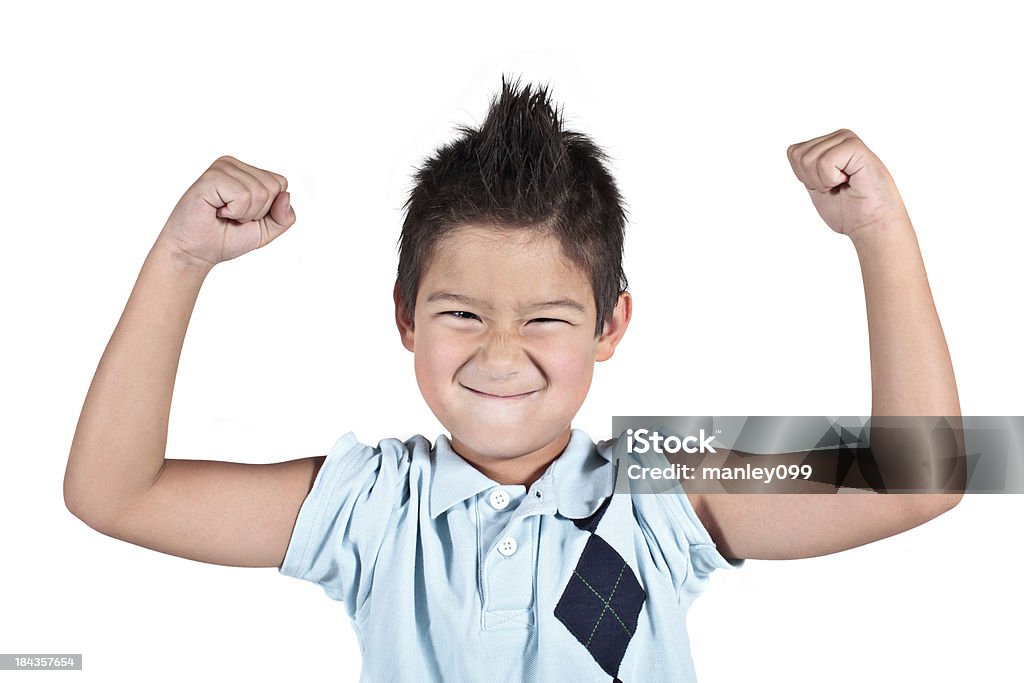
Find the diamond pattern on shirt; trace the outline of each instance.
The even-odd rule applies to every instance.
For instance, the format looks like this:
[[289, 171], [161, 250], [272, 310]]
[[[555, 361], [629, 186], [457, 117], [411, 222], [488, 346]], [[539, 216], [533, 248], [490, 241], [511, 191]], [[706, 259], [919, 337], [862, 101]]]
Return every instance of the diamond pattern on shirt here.
[[632, 570], [625, 561], [597, 532], [598, 525], [611, 499], [610, 495], [599, 510], [588, 519], [575, 521], [578, 527], [591, 533], [575, 569], [554, 611], [555, 615], [591, 654], [604, 671], [615, 678], [630, 640], [635, 632], [646, 594]]

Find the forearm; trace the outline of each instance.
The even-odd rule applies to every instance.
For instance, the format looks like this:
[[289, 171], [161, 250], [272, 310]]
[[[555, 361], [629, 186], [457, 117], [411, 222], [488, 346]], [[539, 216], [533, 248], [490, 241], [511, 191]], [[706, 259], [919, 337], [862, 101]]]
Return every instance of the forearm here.
[[[948, 494], [907, 496], [904, 501], [915, 524], [947, 509], [958, 501], [964, 485], [963, 438], [958, 395], [950, 356], [930, 291], [917, 239], [909, 218], [870, 227], [852, 236], [862, 269], [868, 317], [872, 389], [872, 453], [886, 489], [952, 491]], [[955, 418], [938, 425], [931, 420], [885, 420], [889, 417], [931, 417]]]
[[69, 509], [84, 519], [103, 520], [114, 514], [135, 496], [146, 490], [159, 473], [164, 461], [170, 407], [177, 368], [185, 334], [199, 291], [210, 269], [178, 255], [159, 240], [149, 252], [123, 313], [101, 358], [87, 395], [73, 440], [64, 481], [64, 496]]
[[909, 218], [885, 225], [869, 226], [853, 234], [852, 239], [860, 261], [865, 292], [869, 334], [873, 416], [959, 416], [960, 408], [952, 365], [944, 336], [932, 298], [916, 236]]

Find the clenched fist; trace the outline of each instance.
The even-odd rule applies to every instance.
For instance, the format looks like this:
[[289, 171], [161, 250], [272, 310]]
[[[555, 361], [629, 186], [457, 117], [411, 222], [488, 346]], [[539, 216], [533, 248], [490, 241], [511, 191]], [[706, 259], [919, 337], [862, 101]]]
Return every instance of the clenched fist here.
[[297, 219], [291, 206], [286, 177], [254, 167], [226, 155], [216, 160], [193, 184], [179, 200], [158, 238], [172, 249], [194, 260], [199, 266], [210, 267], [266, 245], [287, 230]]
[[830, 134], [792, 145], [788, 149], [787, 154], [794, 173], [805, 186], [818, 213], [833, 230], [852, 237], [855, 232], [870, 226], [879, 227], [896, 220], [908, 220], [906, 210], [892, 177], [877, 156], [869, 150], [860, 138], [850, 130], [840, 129]]

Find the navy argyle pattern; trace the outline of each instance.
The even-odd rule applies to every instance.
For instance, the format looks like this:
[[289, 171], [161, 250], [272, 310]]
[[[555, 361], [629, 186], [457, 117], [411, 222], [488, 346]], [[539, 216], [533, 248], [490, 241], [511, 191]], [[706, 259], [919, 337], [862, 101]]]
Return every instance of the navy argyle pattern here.
[[573, 522], [581, 529], [591, 533], [575, 569], [553, 613], [591, 654], [604, 671], [620, 683], [617, 674], [627, 647], [635, 631], [646, 594], [632, 570], [621, 556], [599, 535], [599, 523], [612, 499], [610, 495], [591, 517]]

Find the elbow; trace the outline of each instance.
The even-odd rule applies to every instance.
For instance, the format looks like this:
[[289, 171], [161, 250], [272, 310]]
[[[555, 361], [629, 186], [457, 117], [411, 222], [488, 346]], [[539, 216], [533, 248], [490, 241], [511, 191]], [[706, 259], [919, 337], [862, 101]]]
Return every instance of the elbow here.
[[72, 500], [65, 499], [65, 504], [68, 511], [76, 518], [93, 530], [108, 536], [112, 535], [110, 523], [106, 519], [98, 515], [79, 505]]
[[91, 516], [87, 511], [88, 508], [77, 492], [69, 486], [65, 479], [63, 495], [65, 507], [73, 516], [84, 522], [90, 527], [95, 528], [94, 523], [90, 522]]
[[964, 493], [961, 491], [951, 493], [937, 494], [937, 496], [940, 500], [940, 506], [941, 508], [938, 514], [942, 514], [951, 510], [961, 503], [962, 498], [963, 500]]
[[87, 506], [87, 500], [85, 496], [86, 488], [81, 482], [80, 469], [78, 465], [79, 460], [73, 450], [68, 458], [68, 462], [63, 479], [63, 498], [66, 509], [74, 516], [84, 521], [85, 510]]
[[913, 517], [917, 519], [918, 525], [936, 518], [956, 507], [963, 498], [963, 492], [954, 492], [952, 493], [930, 494], [918, 494], [912, 495]]
[[74, 484], [69, 478], [65, 477], [63, 488], [63, 496], [66, 509], [75, 517], [94, 530], [104, 533], [105, 525], [105, 519], [102, 513], [102, 509], [93, 501], [95, 497], [86, 496], [81, 487]]
[[80, 512], [82, 505], [80, 495], [73, 486], [68, 476], [66, 474], [63, 483], [63, 497], [65, 506], [70, 513], [76, 517], [81, 518]]
[[66, 509], [75, 517], [94, 530], [104, 532], [117, 509], [115, 497], [103, 477], [83, 466], [88, 460], [81, 457], [79, 452], [72, 451], [63, 479], [63, 498]]

